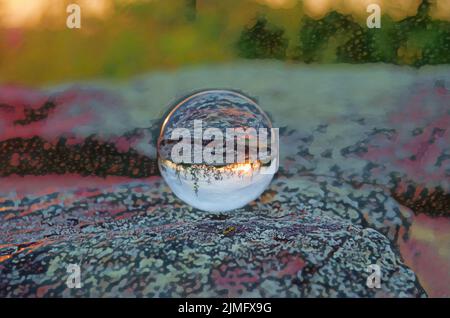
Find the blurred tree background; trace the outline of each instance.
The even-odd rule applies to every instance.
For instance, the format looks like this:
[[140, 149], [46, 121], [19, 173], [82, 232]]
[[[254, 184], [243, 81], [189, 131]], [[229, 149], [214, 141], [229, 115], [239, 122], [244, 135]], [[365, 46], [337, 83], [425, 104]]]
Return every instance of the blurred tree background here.
[[308, 63], [313, 62], [338, 63], [342, 62], [349, 63], [374, 63], [378, 62], [387, 63], [412, 65], [417, 67], [429, 64], [450, 64], [450, 23], [446, 21], [433, 20], [430, 16], [431, 5], [429, 0], [423, 0], [420, 4], [415, 15], [397, 22], [387, 15], [383, 15], [380, 29], [369, 29], [363, 24], [358, 24], [352, 16], [333, 12], [321, 19], [317, 20], [307, 17], [303, 19], [299, 34], [299, 41], [298, 54], [292, 58]]
[[[430, 64], [450, 64], [450, 0], [393, 0], [382, 2], [382, 29], [368, 29], [365, 23], [368, 13], [352, 11], [348, 1], [340, 0], [174, 0], [0, 0], [0, 82], [37, 85], [92, 78], [123, 78], [152, 70], [169, 70], [188, 65], [219, 63], [241, 59], [276, 59], [296, 63], [390, 63], [418, 67]], [[70, 30], [65, 26], [67, 4], [76, 2], [80, 4], [82, 11], [82, 29]], [[397, 6], [390, 9], [397, 2]]]

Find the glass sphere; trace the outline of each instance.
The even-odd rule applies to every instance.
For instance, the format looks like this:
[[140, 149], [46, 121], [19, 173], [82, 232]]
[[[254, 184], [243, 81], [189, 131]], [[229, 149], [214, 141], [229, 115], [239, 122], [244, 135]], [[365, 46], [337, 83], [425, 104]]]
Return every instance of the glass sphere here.
[[170, 107], [163, 121], [158, 140], [158, 163], [161, 174], [176, 196], [193, 207], [210, 212], [220, 212], [236, 209], [244, 206], [261, 195], [274, 177], [277, 152], [271, 121], [254, 100], [239, 92], [227, 90], [204, 90], [187, 96]]

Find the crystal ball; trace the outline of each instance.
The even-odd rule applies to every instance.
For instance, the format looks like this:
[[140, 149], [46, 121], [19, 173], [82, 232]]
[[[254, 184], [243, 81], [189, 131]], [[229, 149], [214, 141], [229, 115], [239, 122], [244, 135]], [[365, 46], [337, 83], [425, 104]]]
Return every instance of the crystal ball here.
[[240, 208], [259, 197], [269, 185], [276, 171], [278, 162], [278, 130], [272, 127], [270, 119], [253, 99], [239, 92], [230, 90], [206, 90], [193, 93], [172, 104], [163, 118], [158, 140], [158, 165], [162, 176], [175, 195], [184, 202], [200, 210], [211, 212], [222, 212]]

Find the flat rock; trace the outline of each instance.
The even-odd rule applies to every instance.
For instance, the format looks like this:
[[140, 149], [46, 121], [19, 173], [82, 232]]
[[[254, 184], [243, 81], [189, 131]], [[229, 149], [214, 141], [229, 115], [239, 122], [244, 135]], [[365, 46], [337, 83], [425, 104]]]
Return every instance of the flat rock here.
[[[159, 180], [145, 184], [123, 185], [112, 192], [105, 191], [76, 200], [77, 194], [68, 192], [35, 198], [32, 204], [43, 207], [23, 217], [23, 210], [30, 202], [21, 201], [18, 212], [10, 211], [8, 220], [2, 219], [0, 240], [5, 243], [0, 250], [4, 259], [0, 264], [0, 296], [41, 296], [54, 297], [60, 296], [189, 297], [370, 297], [417, 297], [426, 295], [413, 272], [403, 264], [400, 257], [388, 239], [373, 229], [365, 229], [336, 217], [331, 217], [317, 209], [311, 211], [300, 206], [290, 208], [290, 213], [278, 214], [269, 209], [258, 209], [256, 203], [252, 208], [219, 214], [206, 214], [183, 205], [169, 193]], [[68, 289], [66, 285], [67, 271], [68, 264], [80, 265], [83, 285], [81, 289]], [[366, 287], [366, 281], [370, 274], [367, 268], [370, 264], [378, 264], [382, 270], [381, 289]], [[64, 199], [71, 204], [53, 204]]]
[[[286, 68], [282, 63], [252, 63], [187, 69], [174, 73], [149, 74], [121, 84], [95, 82], [65, 85], [40, 90], [0, 87], [0, 269], [0, 296], [231, 296], [297, 297], [330, 296], [426, 297], [415, 273], [404, 264], [399, 245], [405, 247], [411, 226], [422, 229], [414, 223], [416, 214], [427, 215], [443, 225], [433, 234], [437, 237], [448, 228], [450, 176], [450, 101], [448, 67], [415, 69], [385, 66], [348, 66], [343, 67], [299, 66]], [[258, 199], [242, 209], [222, 214], [205, 214], [187, 206], [174, 197], [154, 169], [155, 152], [154, 141], [159, 116], [173, 99], [194, 90], [213, 87], [236, 87], [258, 99], [263, 108], [272, 116], [276, 126], [281, 128], [281, 168], [267, 191]], [[66, 267], [72, 263], [81, 265], [83, 289], [68, 289]], [[449, 256], [436, 252], [448, 246], [448, 236], [443, 236], [432, 248], [425, 244], [423, 249], [446, 267], [450, 262]], [[381, 290], [366, 287], [369, 264], [379, 264], [382, 272]], [[439, 276], [443, 286], [439, 293], [448, 294], [450, 275]]]

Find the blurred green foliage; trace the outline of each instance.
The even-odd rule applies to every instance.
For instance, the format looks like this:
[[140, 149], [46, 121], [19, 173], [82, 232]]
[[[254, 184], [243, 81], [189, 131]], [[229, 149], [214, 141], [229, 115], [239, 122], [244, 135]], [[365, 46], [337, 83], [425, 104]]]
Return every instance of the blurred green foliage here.
[[103, 17], [83, 16], [82, 30], [70, 30], [65, 27], [65, 11], [60, 17], [44, 16], [39, 26], [32, 28], [14, 29], [0, 28], [0, 82], [42, 84], [91, 78], [124, 78], [151, 70], [170, 69], [188, 65], [225, 62], [240, 58], [255, 59], [275, 59], [307, 63], [373, 63], [378, 62], [417, 66], [450, 63], [450, 23], [429, 18], [429, 0], [424, 0], [416, 15], [400, 21], [394, 21], [388, 16], [382, 16], [382, 29], [368, 29], [363, 21], [357, 21], [351, 16], [333, 12], [317, 20], [306, 16], [300, 3], [290, 9], [277, 9], [255, 1], [239, 0], [215, 1], [187, 0], [171, 0], [167, 1], [112, 1], [112, 9]]
[[260, 17], [253, 26], [245, 28], [236, 44], [239, 56], [246, 58], [265, 58], [284, 59], [286, 56], [286, 52], [288, 45], [288, 39], [285, 37], [283, 29], [269, 24], [266, 18]]
[[[330, 13], [319, 21], [307, 17], [303, 19], [299, 34], [299, 40], [298, 53], [292, 58], [308, 63], [314, 62], [337, 63], [373, 63], [377, 62], [412, 65], [417, 67], [429, 64], [445, 64], [450, 63], [450, 22], [432, 20], [429, 15], [430, 3], [424, 0], [420, 6], [416, 15], [395, 23], [389, 16], [382, 16], [381, 28], [370, 29], [363, 25], [357, 23], [352, 17], [335, 12]], [[328, 51], [333, 51], [328, 54], [323, 54]]]

